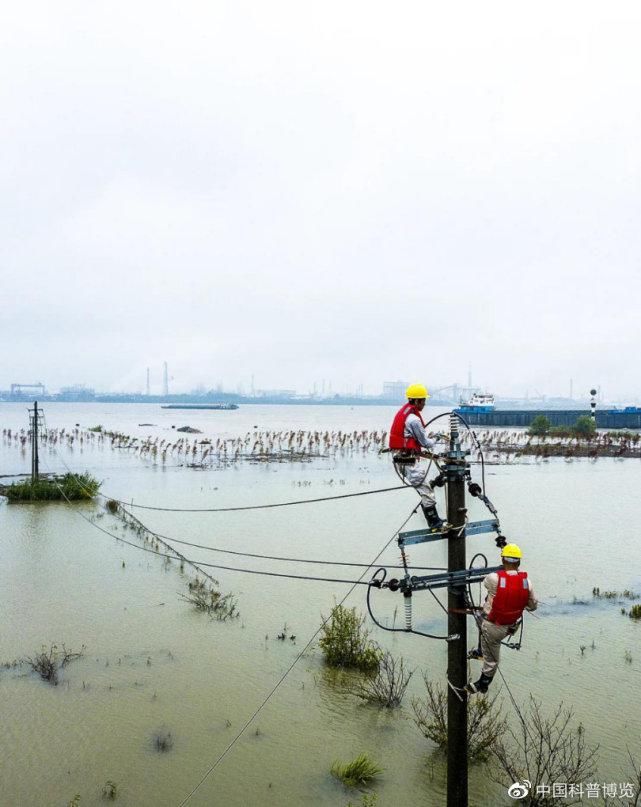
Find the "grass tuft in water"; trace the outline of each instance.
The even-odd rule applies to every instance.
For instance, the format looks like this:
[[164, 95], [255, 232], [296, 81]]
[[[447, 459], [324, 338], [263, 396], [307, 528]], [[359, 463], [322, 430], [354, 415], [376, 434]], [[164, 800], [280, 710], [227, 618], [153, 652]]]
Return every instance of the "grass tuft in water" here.
[[347, 763], [334, 762], [331, 768], [331, 774], [338, 779], [345, 785], [349, 787], [362, 787], [370, 785], [374, 779], [376, 779], [383, 770], [366, 753], [362, 753], [352, 761]]
[[641, 604], [634, 604], [630, 609], [629, 614], [630, 618], [637, 620], [637, 619], [641, 619]]

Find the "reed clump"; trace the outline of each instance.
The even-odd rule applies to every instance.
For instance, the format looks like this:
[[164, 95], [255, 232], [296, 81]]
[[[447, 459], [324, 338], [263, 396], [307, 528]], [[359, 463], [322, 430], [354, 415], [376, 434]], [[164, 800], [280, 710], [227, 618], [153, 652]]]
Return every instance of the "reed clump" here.
[[369, 757], [368, 753], [362, 753], [349, 763], [342, 763], [336, 760], [332, 765], [331, 770], [331, 774], [342, 782], [345, 786], [355, 788], [368, 786], [382, 773], [383, 769]]
[[378, 671], [382, 654], [378, 645], [369, 638], [370, 633], [364, 626], [365, 619], [362, 615], [358, 615], [355, 608], [348, 609], [341, 605], [336, 605], [331, 612], [329, 618], [324, 619], [321, 630], [322, 634], [319, 644], [324, 654], [326, 663], [331, 667], [350, 668], [357, 669], [364, 672], [374, 672]]
[[630, 608], [629, 614], [630, 618], [637, 620], [641, 618], [641, 604], [636, 604]]
[[205, 612], [222, 621], [239, 616], [236, 599], [234, 595], [230, 593], [224, 595], [218, 589], [202, 580], [196, 578], [187, 583], [188, 593], [181, 595], [183, 599], [192, 604], [196, 610]]

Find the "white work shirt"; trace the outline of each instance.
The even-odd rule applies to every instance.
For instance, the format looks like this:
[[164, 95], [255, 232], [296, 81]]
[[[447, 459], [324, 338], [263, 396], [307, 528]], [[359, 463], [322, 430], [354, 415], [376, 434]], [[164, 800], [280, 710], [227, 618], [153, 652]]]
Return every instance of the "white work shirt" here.
[[[483, 606], [483, 611], [487, 617], [490, 613], [492, 606], [493, 600], [498, 588], [499, 577], [497, 573], [493, 572], [485, 577], [483, 583], [488, 593]], [[536, 599], [532, 585], [531, 579], [528, 574], [528, 583], [529, 595], [528, 602], [526, 606], [526, 610], [533, 611], [537, 609], [538, 605], [538, 600]], [[508, 570], [507, 575], [514, 575], [518, 574], [518, 570]]]
[[404, 438], [412, 437], [423, 447], [431, 451], [436, 444], [436, 442], [428, 438], [420, 418], [415, 413], [410, 413], [405, 420], [404, 431]]

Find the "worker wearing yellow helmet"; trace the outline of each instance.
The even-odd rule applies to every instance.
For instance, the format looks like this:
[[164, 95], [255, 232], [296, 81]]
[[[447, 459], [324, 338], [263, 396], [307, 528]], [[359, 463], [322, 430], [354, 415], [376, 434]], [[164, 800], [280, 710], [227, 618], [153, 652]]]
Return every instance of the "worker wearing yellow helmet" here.
[[484, 580], [484, 585], [488, 593], [479, 618], [480, 648], [470, 653], [470, 657], [484, 660], [479, 681], [468, 684], [466, 688], [470, 694], [486, 692], [498, 668], [501, 644], [508, 635], [512, 635], [518, 627], [524, 610], [535, 611], [538, 605], [528, 573], [520, 570], [522, 555], [520, 547], [509, 542], [501, 550], [502, 570], [487, 575]]
[[424, 451], [432, 452], [437, 443], [426, 436], [426, 425], [421, 414], [430, 396], [425, 386], [419, 383], [412, 383], [406, 389], [407, 401], [395, 415], [389, 434], [389, 447], [393, 454], [393, 458], [398, 471], [408, 483], [416, 488], [421, 498], [421, 506], [429, 527], [433, 531], [443, 530], [445, 523], [438, 515], [433, 487], [426, 478], [428, 469], [419, 462]]

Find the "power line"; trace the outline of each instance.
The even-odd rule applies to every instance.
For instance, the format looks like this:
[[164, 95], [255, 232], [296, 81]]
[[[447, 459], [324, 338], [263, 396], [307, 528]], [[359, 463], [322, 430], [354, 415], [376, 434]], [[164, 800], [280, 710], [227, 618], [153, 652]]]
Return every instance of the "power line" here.
[[178, 508], [144, 505], [128, 502], [111, 497], [106, 494], [100, 494], [103, 498], [110, 499], [128, 507], [148, 510], [168, 512], [193, 512], [197, 513], [210, 512], [233, 512], [277, 508], [344, 499], [370, 495], [405, 489], [406, 485], [392, 487], [326, 497], [322, 497], [303, 500], [294, 500], [283, 502], [260, 505], [214, 508]]

